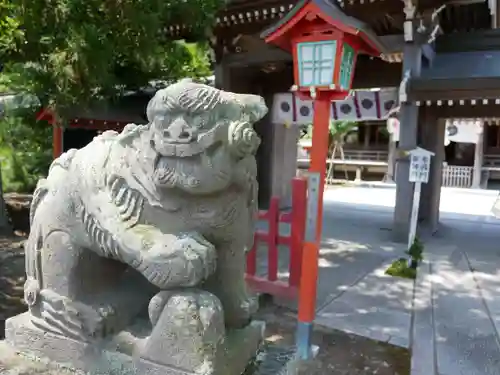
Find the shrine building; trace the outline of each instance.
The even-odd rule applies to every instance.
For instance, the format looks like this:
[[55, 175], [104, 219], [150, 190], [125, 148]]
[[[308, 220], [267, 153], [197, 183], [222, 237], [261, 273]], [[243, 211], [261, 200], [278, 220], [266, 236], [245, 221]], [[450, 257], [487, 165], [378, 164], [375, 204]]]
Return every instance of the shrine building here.
[[[500, 38], [497, 0], [486, 1], [400, 0], [353, 0], [347, 1], [315, 0], [334, 5], [339, 12], [359, 20], [379, 38], [388, 51], [379, 58], [360, 55], [357, 60], [353, 81], [354, 95], [341, 102], [332, 103], [332, 119], [359, 121], [357, 140], [346, 146], [346, 155], [358, 162], [378, 161], [386, 164], [386, 176], [396, 179], [397, 187], [393, 232], [396, 239], [406, 240], [410, 221], [413, 184], [408, 181], [409, 160], [398, 151], [422, 147], [434, 152], [429, 183], [424, 185], [420, 207], [421, 226], [433, 232], [438, 227], [440, 190], [442, 185], [478, 188], [499, 177], [500, 157], [498, 121], [500, 114]], [[266, 44], [262, 37], [263, 31], [276, 24], [303, 1], [268, 0], [250, 1], [233, 0], [218, 17], [211, 37], [214, 51], [216, 86], [226, 90], [264, 95], [271, 113], [255, 127], [264, 140], [258, 155], [261, 204], [265, 203], [271, 195], [280, 195], [286, 207], [290, 194], [290, 181], [297, 169], [297, 143], [300, 132], [298, 125], [312, 122], [312, 107], [310, 102], [299, 100], [290, 90], [293, 83], [292, 55], [284, 51]], [[171, 35], [181, 37], [189, 33], [189, 25], [180, 24], [169, 27]], [[391, 128], [392, 134], [382, 132], [391, 116], [396, 118], [397, 126]]]
[[[347, 15], [358, 21], [384, 44], [386, 51], [381, 57], [358, 56], [353, 81], [354, 94], [342, 101], [332, 103], [331, 119], [356, 121], [358, 131], [345, 145], [345, 160], [331, 160], [341, 172], [347, 163], [352, 172], [379, 174], [378, 179], [395, 180], [397, 184], [393, 231], [396, 240], [406, 240], [409, 227], [413, 187], [409, 180], [409, 160], [401, 153], [419, 146], [434, 152], [429, 183], [424, 185], [419, 213], [422, 227], [434, 232], [438, 227], [440, 186], [485, 187], [500, 178], [500, 128], [497, 124], [500, 117], [500, 44], [498, 0], [481, 1], [475, 0], [308, 0], [332, 6], [339, 16]], [[302, 126], [312, 123], [313, 108], [310, 101], [302, 100], [291, 91], [293, 83], [292, 54], [264, 42], [262, 32], [271, 28], [297, 6], [301, 6], [307, 0], [231, 0], [219, 14], [210, 36], [213, 55], [216, 87], [235, 92], [258, 94], [264, 97], [270, 109], [269, 114], [255, 126], [263, 141], [258, 151], [259, 204], [264, 208], [272, 195], [281, 197], [283, 207], [290, 205], [290, 179], [296, 175], [298, 163], [298, 144]], [[89, 113], [77, 113], [67, 129], [54, 128], [54, 156], [70, 148], [84, 146], [99, 130], [120, 129], [128, 122], [145, 122], [144, 108], [152, 93], [143, 92], [130, 94], [115, 108]], [[166, 28], [171, 38], [190, 39], [190, 27], [188, 20]], [[40, 117], [50, 121], [49, 113], [41, 113]]]

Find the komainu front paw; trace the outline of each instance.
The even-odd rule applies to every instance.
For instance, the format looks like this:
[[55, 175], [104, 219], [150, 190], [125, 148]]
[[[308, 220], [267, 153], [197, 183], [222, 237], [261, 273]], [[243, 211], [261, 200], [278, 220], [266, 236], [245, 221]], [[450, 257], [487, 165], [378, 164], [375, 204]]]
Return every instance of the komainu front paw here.
[[197, 233], [193, 232], [187, 234], [182, 238], [177, 241], [176, 246], [179, 246], [178, 252], [182, 253], [187, 262], [193, 268], [192, 281], [184, 286], [195, 286], [206, 280], [209, 277], [216, 271], [217, 265], [217, 253], [214, 245], [209, 242], [202, 236]]
[[151, 283], [162, 289], [168, 289], [180, 287], [192, 287], [200, 284], [215, 272], [217, 264], [217, 259], [215, 247], [200, 235], [196, 233], [186, 233], [167, 244], [156, 245], [149, 251], [145, 257], [145, 269], [143, 273]]

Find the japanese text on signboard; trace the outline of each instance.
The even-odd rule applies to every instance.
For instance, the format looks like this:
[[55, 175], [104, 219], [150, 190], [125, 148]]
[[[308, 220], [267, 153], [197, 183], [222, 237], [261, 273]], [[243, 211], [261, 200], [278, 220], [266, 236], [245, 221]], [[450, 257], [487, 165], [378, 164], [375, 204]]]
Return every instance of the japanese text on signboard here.
[[430, 159], [430, 155], [425, 155], [411, 154], [410, 159], [410, 165], [409, 182], [420, 182], [427, 183], [429, 179]]

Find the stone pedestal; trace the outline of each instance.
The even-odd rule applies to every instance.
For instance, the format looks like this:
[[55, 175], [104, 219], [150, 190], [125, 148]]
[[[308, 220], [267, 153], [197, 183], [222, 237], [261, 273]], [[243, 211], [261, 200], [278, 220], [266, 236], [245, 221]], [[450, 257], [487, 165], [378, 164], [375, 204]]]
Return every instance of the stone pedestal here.
[[[239, 375], [243, 373], [248, 364], [255, 356], [264, 335], [265, 322], [255, 321], [243, 329], [229, 331], [217, 349], [215, 363], [197, 369], [197, 370], [182, 368], [182, 360], [178, 362], [178, 357], [186, 359], [190, 362], [199, 357], [198, 353], [189, 352], [182, 352], [185, 348], [181, 345], [172, 347], [166, 350], [161, 363], [159, 357], [154, 360], [142, 358], [140, 343], [138, 346], [131, 344], [134, 338], [140, 342], [148, 325], [147, 321], [139, 322], [128, 331], [120, 333], [120, 338], [116, 337], [112, 340], [104, 340], [91, 343], [80, 342], [61, 336], [54, 335], [40, 330], [33, 326], [30, 320], [29, 313], [25, 313], [6, 320], [6, 343], [13, 351], [20, 352], [24, 356], [41, 359], [43, 363], [50, 363], [59, 365], [73, 370], [84, 371], [92, 375]], [[173, 357], [177, 357], [177, 366], [172, 365]], [[178, 351], [175, 356], [172, 350]]]

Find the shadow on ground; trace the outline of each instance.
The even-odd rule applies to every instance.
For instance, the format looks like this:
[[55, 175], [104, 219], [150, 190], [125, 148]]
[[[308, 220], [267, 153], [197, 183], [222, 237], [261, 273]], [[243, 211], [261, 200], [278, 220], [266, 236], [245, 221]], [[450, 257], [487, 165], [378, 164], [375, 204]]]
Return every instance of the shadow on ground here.
[[[315, 375], [360, 375], [364, 374], [393, 375], [410, 375], [410, 354], [409, 350], [332, 329], [316, 326], [313, 333], [313, 343], [320, 347], [317, 358], [301, 367], [300, 374]], [[295, 338], [296, 317], [289, 309], [268, 305], [262, 308], [258, 315], [260, 319], [265, 320], [267, 324], [267, 342], [280, 346], [294, 346]]]
[[25, 279], [25, 274], [24, 251], [22, 245], [24, 237], [0, 237], [0, 339], [4, 337], [5, 320], [9, 317], [20, 313], [26, 311], [26, 306], [23, 300], [23, 287]]
[[[303, 370], [306, 375], [355, 375], [368, 374], [391, 375], [409, 375], [410, 358], [408, 350], [399, 348], [372, 340], [334, 330], [317, 327], [314, 332], [313, 339], [314, 344], [320, 346], [320, 351], [317, 359], [310, 363]], [[27, 309], [23, 301], [24, 267], [24, 255], [22, 247], [23, 237], [0, 238], [0, 333], [3, 338], [4, 320]], [[291, 310], [273, 305], [268, 301], [262, 307], [258, 314], [257, 318], [266, 321], [267, 325], [266, 340], [271, 344], [282, 346], [293, 346], [295, 338], [296, 318]], [[269, 375], [276, 375], [278, 372], [270, 372]], [[258, 373], [258, 375], [267, 375], [266, 373]]]

